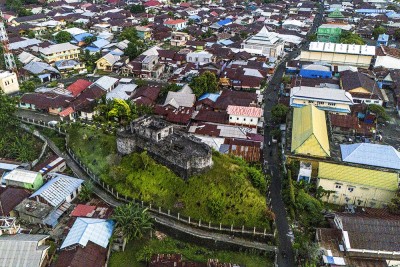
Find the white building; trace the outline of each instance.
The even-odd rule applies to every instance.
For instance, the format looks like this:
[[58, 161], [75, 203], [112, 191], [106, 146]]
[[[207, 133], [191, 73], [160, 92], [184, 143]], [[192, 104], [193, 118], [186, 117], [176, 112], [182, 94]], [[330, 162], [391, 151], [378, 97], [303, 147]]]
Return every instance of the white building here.
[[302, 107], [306, 105], [313, 105], [317, 107], [322, 110], [325, 110], [332, 113], [341, 114], [346, 114], [351, 112], [350, 107], [353, 103], [353, 100], [351, 94], [345, 91], [340, 89], [322, 88], [302, 86], [297, 87], [292, 87], [290, 94], [290, 105], [293, 107]]
[[185, 29], [187, 26], [187, 21], [183, 19], [179, 19], [173, 20], [174, 19], [169, 19], [163, 22], [164, 26], [168, 27], [174, 30], [175, 31], [177, 31]]
[[280, 39], [278, 34], [274, 32], [269, 32], [264, 25], [260, 32], [244, 41], [241, 45], [241, 48], [245, 51], [251, 54], [260, 55], [271, 57], [278, 57], [283, 55], [284, 49], [284, 41]]
[[375, 56], [375, 46], [362, 45], [348, 44], [331, 43], [319, 42], [311, 42], [307, 51], [303, 50], [300, 55], [300, 61], [317, 62], [325, 62], [334, 65], [347, 65], [368, 68], [371, 63], [372, 58]]
[[11, 94], [15, 93], [19, 91], [19, 85], [18, 81], [17, 76], [14, 72], [6, 71], [1, 71], [0, 74], [0, 89], [6, 94]]
[[227, 108], [227, 112], [229, 116], [229, 123], [231, 124], [240, 125], [244, 125], [252, 127], [257, 127], [259, 119], [261, 118], [262, 114], [262, 108], [252, 107], [237, 106], [229, 105]]
[[188, 53], [186, 56], [186, 61], [192, 63], [206, 64], [212, 62], [214, 62], [215, 58], [216, 57], [212, 54], [206, 51], [199, 51], [201, 52], [196, 52]]

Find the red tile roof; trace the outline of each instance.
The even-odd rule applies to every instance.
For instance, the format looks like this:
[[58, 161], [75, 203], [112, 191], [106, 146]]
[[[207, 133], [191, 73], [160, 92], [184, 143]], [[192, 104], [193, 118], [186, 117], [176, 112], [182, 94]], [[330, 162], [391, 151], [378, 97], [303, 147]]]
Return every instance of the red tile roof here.
[[158, 1], [151, 0], [146, 2], [143, 4], [146, 8], [147, 7], [159, 6], [162, 4]]
[[58, 114], [62, 117], [64, 117], [68, 116], [74, 112], [74, 109], [71, 107], [69, 107], [65, 109]]
[[72, 211], [71, 216], [76, 217], [90, 217], [92, 216], [88, 216], [95, 211], [96, 207], [97, 206], [92, 206], [79, 204], [76, 208]]
[[78, 96], [78, 95], [92, 84], [92, 82], [82, 79], [80, 79], [76, 81], [69, 86], [68, 85], [67, 90], [71, 92], [74, 97]]
[[174, 19], [170, 19], [166, 21], [164, 21], [164, 24], [169, 25], [174, 25], [186, 22], [186, 20], [180, 19], [172, 20]]

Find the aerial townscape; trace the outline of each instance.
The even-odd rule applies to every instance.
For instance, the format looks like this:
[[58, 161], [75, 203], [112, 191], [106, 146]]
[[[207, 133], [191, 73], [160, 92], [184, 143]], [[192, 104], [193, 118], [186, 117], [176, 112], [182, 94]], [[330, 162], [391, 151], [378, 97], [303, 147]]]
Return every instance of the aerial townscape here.
[[322, 267], [400, 267], [400, 0], [244, 0], [0, 0], [0, 267]]

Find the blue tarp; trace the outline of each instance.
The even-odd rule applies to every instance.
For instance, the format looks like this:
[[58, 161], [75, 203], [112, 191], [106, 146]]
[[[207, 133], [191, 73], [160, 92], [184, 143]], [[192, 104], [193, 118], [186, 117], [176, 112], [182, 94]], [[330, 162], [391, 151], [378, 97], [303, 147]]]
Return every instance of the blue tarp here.
[[233, 22], [232, 21], [231, 19], [226, 19], [224, 20], [218, 21], [217, 24], [221, 26], [224, 26]]
[[301, 77], [310, 78], [331, 78], [332, 76], [332, 72], [317, 70], [301, 69], [300, 71], [300, 75]]

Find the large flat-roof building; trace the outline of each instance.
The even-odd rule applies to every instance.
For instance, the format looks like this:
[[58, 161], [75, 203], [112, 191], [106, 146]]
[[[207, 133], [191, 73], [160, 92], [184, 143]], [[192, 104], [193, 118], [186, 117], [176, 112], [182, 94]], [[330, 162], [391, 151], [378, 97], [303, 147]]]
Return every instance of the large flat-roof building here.
[[293, 87], [290, 92], [290, 105], [293, 107], [302, 107], [306, 105], [313, 105], [317, 107], [322, 110], [337, 114], [347, 114], [351, 112], [350, 108], [353, 103], [352, 97], [349, 93], [344, 90], [338, 89], [322, 88], [303, 86]]
[[325, 62], [336, 66], [341, 65], [347, 65], [368, 68], [371, 63], [372, 58], [375, 56], [375, 46], [362, 45], [348, 44], [334, 43], [316, 42], [311, 42], [308, 50], [301, 51], [300, 59], [301, 61], [316, 62]]

